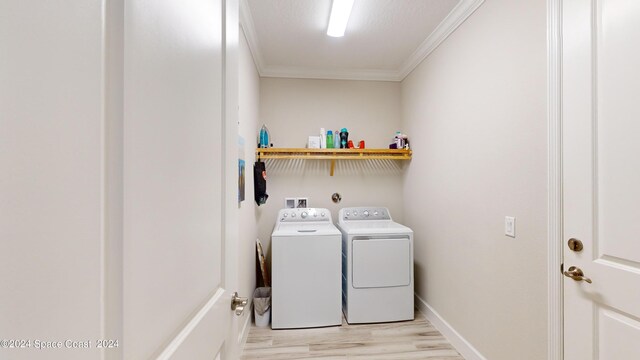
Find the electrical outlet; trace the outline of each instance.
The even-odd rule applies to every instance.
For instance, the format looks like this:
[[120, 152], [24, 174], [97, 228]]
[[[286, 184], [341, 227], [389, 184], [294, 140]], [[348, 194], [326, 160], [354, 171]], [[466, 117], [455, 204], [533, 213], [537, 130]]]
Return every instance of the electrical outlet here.
[[506, 216], [505, 219], [505, 235], [508, 236], [515, 238], [515, 217]]
[[304, 197], [299, 197], [297, 198], [296, 199], [296, 207], [299, 208], [308, 208], [308, 198]]

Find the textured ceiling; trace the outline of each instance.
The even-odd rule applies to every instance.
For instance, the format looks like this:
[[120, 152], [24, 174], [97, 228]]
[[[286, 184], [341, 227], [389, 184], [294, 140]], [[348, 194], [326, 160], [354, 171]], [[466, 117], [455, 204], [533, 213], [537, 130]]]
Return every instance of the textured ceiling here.
[[243, 0], [241, 7], [241, 20], [259, 70], [262, 76], [371, 79], [380, 80], [400, 80], [405, 76], [433, 49], [481, 4], [484, 0], [355, 0], [344, 38], [334, 38], [326, 35], [326, 31], [332, 0]]

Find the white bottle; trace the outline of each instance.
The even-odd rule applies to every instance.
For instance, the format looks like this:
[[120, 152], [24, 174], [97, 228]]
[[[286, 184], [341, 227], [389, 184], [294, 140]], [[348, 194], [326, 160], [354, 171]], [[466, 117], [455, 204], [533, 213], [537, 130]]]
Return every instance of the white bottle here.
[[320, 128], [320, 148], [326, 148], [326, 137], [325, 128]]
[[394, 140], [396, 144], [396, 148], [398, 149], [402, 149], [403, 148], [402, 139], [402, 135], [400, 131], [397, 131], [395, 135]]

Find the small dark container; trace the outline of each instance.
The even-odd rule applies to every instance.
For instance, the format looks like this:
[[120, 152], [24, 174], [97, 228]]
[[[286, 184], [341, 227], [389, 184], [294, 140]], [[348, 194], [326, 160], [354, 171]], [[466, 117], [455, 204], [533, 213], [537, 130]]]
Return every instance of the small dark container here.
[[[346, 131], [341, 131], [340, 134], [340, 148], [347, 148], [348, 146], [348, 134], [350, 134]], [[335, 144], [334, 145], [335, 147]]]

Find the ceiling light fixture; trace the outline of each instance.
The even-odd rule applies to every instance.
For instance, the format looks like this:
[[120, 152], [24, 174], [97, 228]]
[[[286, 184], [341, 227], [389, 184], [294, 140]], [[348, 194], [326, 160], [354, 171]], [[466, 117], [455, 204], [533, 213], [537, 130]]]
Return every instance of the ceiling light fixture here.
[[344, 36], [346, 27], [348, 23], [354, 0], [333, 0], [330, 18], [327, 33], [328, 36], [336, 37], [340, 37]]

